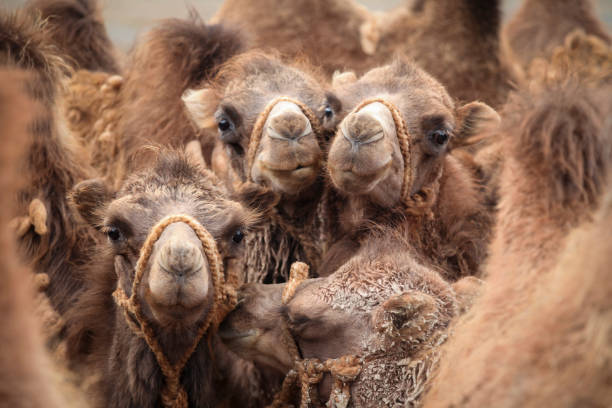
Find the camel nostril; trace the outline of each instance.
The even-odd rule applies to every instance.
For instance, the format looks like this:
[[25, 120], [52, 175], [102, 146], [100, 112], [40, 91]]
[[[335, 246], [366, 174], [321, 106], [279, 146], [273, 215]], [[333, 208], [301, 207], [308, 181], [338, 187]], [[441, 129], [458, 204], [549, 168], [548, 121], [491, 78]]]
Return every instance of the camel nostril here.
[[167, 272], [181, 277], [190, 275], [202, 268], [204, 261], [201, 251], [194, 245], [188, 242], [181, 241], [177, 239], [173, 239], [165, 244], [161, 252], [159, 262], [160, 266]]
[[372, 143], [381, 139], [384, 135], [383, 127], [378, 119], [369, 113], [365, 112], [359, 112], [356, 114], [352, 115], [342, 124], [341, 129], [345, 137], [352, 145]]
[[311, 123], [298, 106], [290, 102], [282, 101], [275, 105], [268, 117], [266, 128], [270, 137], [274, 139], [289, 140], [297, 140], [312, 133], [313, 132]]

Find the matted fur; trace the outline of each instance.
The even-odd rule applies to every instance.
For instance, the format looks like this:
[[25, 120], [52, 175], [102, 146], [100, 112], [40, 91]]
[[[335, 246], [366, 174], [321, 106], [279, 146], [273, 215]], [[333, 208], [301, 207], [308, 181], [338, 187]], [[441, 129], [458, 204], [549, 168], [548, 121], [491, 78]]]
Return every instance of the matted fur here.
[[[581, 405], [606, 406], [611, 403], [609, 362], [594, 363], [593, 354], [610, 355], [610, 343], [598, 334], [609, 331], [610, 285], [603, 275], [611, 252], [597, 244], [603, 242], [608, 246], [604, 224], [588, 226], [593, 220], [603, 223], [605, 218], [592, 217], [608, 184], [612, 145], [610, 137], [611, 123], [608, 118], [611, 105], [609, 89], [592, 90], [579, 83], [564, 81], [523, 92], [512, 97], [504, 116], [503, 141], [506, 157], [500, 177], [500, 197], [498, 221], [487, 268], [487, 287], [472, 309], [457, 325], [451, 339], [444, 348], [440, 371], [425, 402], [427, 406], [562, 406]], [[576, 242], [586, 232], [578, 232], [570, 241], [567, 235], [580, 224], [591, 230], [585, 238], [594, 245]], [[604, 215], [609, 218], [609, 200]], [[474, 346], [474, 338], [484, 339]]]

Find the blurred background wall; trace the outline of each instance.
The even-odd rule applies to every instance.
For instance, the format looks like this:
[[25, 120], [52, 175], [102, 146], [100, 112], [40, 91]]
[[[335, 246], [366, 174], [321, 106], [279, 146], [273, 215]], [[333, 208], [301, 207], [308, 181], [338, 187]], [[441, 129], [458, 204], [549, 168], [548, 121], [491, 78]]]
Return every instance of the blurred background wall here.
[[[182, 1], [170, 0], [101, 0], [106, 24], [111, 38], [120, 49], [127, 51], [131, 46], [139, 33], [145, 31], [153, 25], [156, 20], [169, 17], [187, 17], [187, 6], [193, 6], [206, 21], [213, 15], [223, 0], [186, 0]], [[357, 0], [371, 10], [384, 11], [392, 8], [408, 0]], [[607, 24], [608, 28], [612, 28], [612, 0], [596, 0], [598, 13]], [[505, 19], [512, 15], [520, 5], [521, 0], [502, 0], [504, 15]], [[0, 0], [0, 4], [13, 8], [22, 5], [27, 0]]]

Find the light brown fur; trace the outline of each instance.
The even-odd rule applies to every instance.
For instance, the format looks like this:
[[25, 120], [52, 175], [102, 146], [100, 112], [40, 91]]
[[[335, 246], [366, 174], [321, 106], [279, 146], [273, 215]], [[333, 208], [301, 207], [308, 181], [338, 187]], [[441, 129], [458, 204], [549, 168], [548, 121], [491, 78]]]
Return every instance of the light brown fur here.
[[[425, 401], [425, 406], [606, 406], [611, 403], [609, 363], [604, 359], [596, 363], [594, 356], [610, 355], [611, 345], [601, 334], [609, 330], [610, 286], [602, 276], [610, 256], [605, 220], [609, 218], [609, 198], [604, 206], [602, 215], [592, 218], [606, 187], [611, 155], [609, 111], [611, 104], [609, 89], [592, 90], [580, 83], [567, 80], [532, 88], [512, 97], [505, 112], [502, 138], [507, 156], [500, 176], [498, 221], [487, 268], [487, 287], [470, 312], [456, 326], [451, 340], [444, 348], [440, 370]], [[572, 233], [580, 224], [584, 230]], [[475, 345], [474, 338], [484, 339]]]
[[68, 204], [66, 194], [76, 182], [91, 176], [92, 170], [81, 160], [82, 156], [71, 148], [77, 145], [63, 129], [61, 116], [57, 114], [60, 84], [65, 66], [53, 47], [44, 42], [45, 30], [40, 21], [33, 20], [20, 11], [14, 14], [0, 15], [0, 65], [34, 70], [37, 75], [27, 82], [25, 90], [32, 99], [43, 107], [35, 115], [28, 129], [30, 135], [21, 142], [28, 146], [25, 158], [21, 163], [21, 176], [24, 182], [18, 195], [20, 215], [30, 214], [32, 200], [40, 200], [46, 213], [46, 227], [43, 234], [40, 228], [29, 227], [20, 237], [19, 244], [25, 259], [35, 272], [48, 274], [50, 281], [46, 291], [53, 305], [61, 315], [69, 308], [74, 296], [81, 287], [82, 279], [73, 266], [82, 263], [95, 239]]
[[3, 345], [0, 352], [0, 399], [10, 407], [26, 407], [43, 406], [56, 407], [65, 406], [65, 402], [54, 385], [53, 367], [45, 349], [40, 324], [34, 314], [34, 290], [31, 270], [21, 264], [15, 254], [17, 250], [14, 234], [8, 227], [9, 220], [15, 211], [15, 194], [22, 186], [23, 181], [18, 173], [17, 164], [24, 154], [25, 146], [22, 142], [36, 107], [23, 93], [24, 83], [28, 78], [25, 73], [17, 71], [0, 70], [0, 126], [3, 130], [2, 137], [3, 147], [0, 151], [0, 186], [2, 190], [0, 220], [2, 227], [0, 233], [0, 271], [2, 282], [0, 286], [0, 312], [2, 316], [1, 341]]

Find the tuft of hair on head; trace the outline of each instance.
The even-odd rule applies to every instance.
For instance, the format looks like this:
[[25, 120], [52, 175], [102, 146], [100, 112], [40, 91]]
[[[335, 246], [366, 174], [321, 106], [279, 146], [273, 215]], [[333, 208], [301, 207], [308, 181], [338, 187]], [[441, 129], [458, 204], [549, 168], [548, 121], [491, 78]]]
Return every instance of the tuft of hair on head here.
[[279, 195], [268, 188], [252, 182], [241, 183], [233, 194], [233, 198], [244, 205], [244, 206], [257, 212], [262, 220], [269, 218], [280, 198]]

